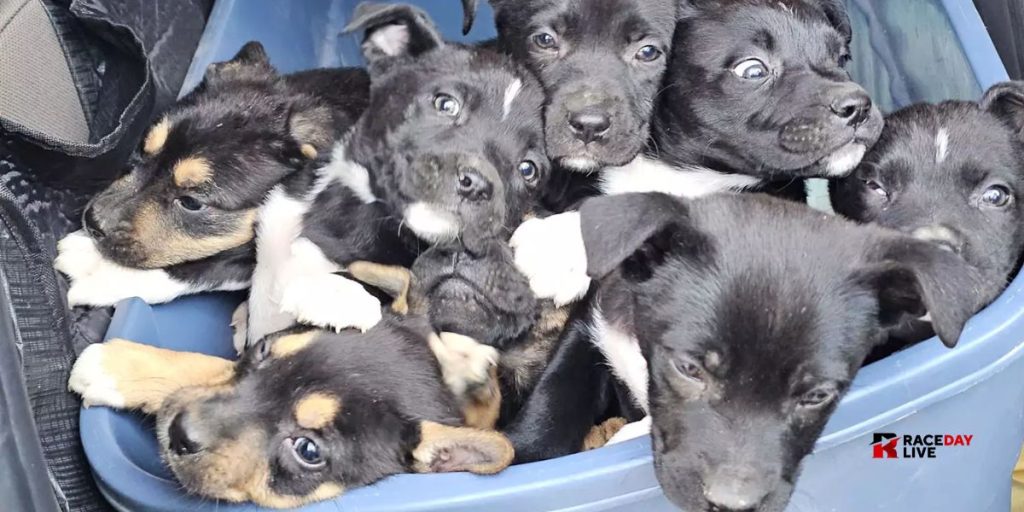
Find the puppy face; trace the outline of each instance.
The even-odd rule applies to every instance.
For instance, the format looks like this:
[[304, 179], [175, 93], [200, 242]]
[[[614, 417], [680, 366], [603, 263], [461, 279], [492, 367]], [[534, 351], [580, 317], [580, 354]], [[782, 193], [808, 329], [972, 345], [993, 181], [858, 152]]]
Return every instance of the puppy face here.
[[442, 383], [440, 372], [420, 328], [382, 327], [363, 335], [349, 333], [334, 335], [306, 332], [265, 340], [238, 364], [236, 378], [222, 387], [185, 389], [167, 399], [157, 418], [157, 430], [163, 457], [187, 491], [209, 498], [234, 502], [251, 501], [263, 506], [287, 508], [334, 497], [349, 489], [364, 486], [394, 473], [458, 471], [495, 472], [511, 461], [511, 446], [498, 434], [451, 426], [462, 423], [451, 395]]
[[277, 77], [259, 43], [249, 43], [230, 61], [212, 65], [200, 87], [153, 125], [130, 160], [127, 173], [98, 196], [86, 207], [82, 222], [106, 257], [130, 267], [157, 268], [200, 259], [244, 244], [252, 239], [255, 209], [272, 186], [316, 155], [317, 148], [326, 147], [333, 135], [330, 112], [309, 97], [289, 93], [281, 79]]
[[548, 152], [553, 161], [571, 170], [589, 171], [605, 166], [626, 164], [641, 151], [648, 137], [648, 122], [665, 67], [676, 18], [676, 6], [674, 1], [604, 0], [572, 0], [542, 1], [493, 1], [501, 45], [519, 61], [527, 64], [540, 78], [548, 99], [545, 109], [545, 135]]
[[727, 510], [782, 511], [787, 504], [803, 458], [809, 454], [824, 425], [884, 328], [906, 317], [931, 312], [941, 340], [954, 345], [967, 319], [997, 294], [974, 269], [957, 256], [925, 242], [818, 214], [802, 206], [771, 198], [731, 196], [704, 199], [685, 205], [665, 195], [624, 195], [588, 201], [580, 211], [591, 274], [598, 276], [624, 258], [620, 273], [602, 284], [603, 303], [636, 301], [633, 318], [621, 316], [622, 307], [601, 307], [610, 327], [635, 334], [649, 370], [647, 392], [652, 431], [656, 473], [668, 497], [682, 509], [696, 511]]
[[877, 223], [938, 244], [960, 255], [979, 268], [990, 269], [1005, 279], [1014, 271], [1024, 247], [1024, 211], [1019, 199], [1024, 192], [1024, 138], [1021, 133], [1024, 123], [1024, 88], [1018, 83], [1000, 84], [987, 94], [982, 104], [961, 102], [914, 106], [889, 116], [881, 139], [852, 177], [836, 181], [832, 194], [835, 210], [857, 221]]
[[373, 194], [391, 209], [403, 215], [403, 225], [428, 242], [440, 244], [499, 236], [507, 238], [532, 205], [534, 195], [543, 187], [550, 168], [543, 147], [542, 117], [543, 94], [537, 82], [508, 58], [490, 51], [444, 43], [433, 24], [421, 10], [409, 6], [362, 4], [352, 26], [366, 28], [364, 48], [371, 75], [371, 100], [368, 112], [357, 125], [347, 145], [352, 159], [371, 170]]
[[842, 176], [850, 173], [882, 129], [882, 116], [865, 91], [851, 80], [844, 67], [849, 58], [850, 27], [844, 7], [840, 1], [809, 2], [801, 0], [725, 2], [694, 0], [685, 2], [675, 36], [656, 140], [669, 160], [674, 153], [697, 152], [714, 167], [764, 177]]

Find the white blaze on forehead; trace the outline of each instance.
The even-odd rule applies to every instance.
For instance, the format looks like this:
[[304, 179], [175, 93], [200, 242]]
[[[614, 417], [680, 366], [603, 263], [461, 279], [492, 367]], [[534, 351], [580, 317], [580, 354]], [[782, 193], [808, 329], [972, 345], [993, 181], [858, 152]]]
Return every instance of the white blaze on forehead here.
[[507, 118], [511, 111], [512, 105], [514, 101], [522, 89], [523, 85], [522, 81], [520, 79], [516, 79], [507, 87], [504, 94], [503, 109], [503, 119]]
[[949, 139], [948, 131], [944, 128], [940, 128], [937, 133], [935, 140], [935, 144], [936, 154], [935, 158], [936, 162], [940, 164], [944, 162], [948, 155]]
[[409, 40], [410, 36], [408, 27], [402, 24], [393, 24], [380, 29], [374, 32], [370, 37], [368, 42], [377, 48], [386, 55], [391, 57], [396, 56], [404, 52], [409, 45]]
[[405, 224], [419, 237], [429, 242], [439, 242], [453, 240], [458, 236], [460, 227], [458, 218], [450, 213], [423, 202], [416, 202], [406, 208], [404, 215]]

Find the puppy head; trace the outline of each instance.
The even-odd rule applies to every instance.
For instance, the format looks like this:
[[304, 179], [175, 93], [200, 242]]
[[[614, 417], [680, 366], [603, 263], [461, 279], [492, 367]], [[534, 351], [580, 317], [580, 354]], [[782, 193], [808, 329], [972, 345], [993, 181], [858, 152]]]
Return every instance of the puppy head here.
[[453, 399], [444, 384], [425, 339], [402, 328], [380, 328], [365, 335], [300, 333], [263, 341], [240, 361], [234, 381], [216, 388], [188, 388], [169, 398], [158, 414], [156, 426], [163, 458], [187, 491], [208, 498], [234, 502], [251, 501], [266, 507], [289, 508], [337, 496], [349, 489], [364, 486], [395, 473], [461, 471], [493, 473], [508, 465], [512, 456], [509, 442], [499, 434], [460, 427]]
[[402, 213], [404, 226], [424, 240], [436, 244], [499, 236], [506, 239], [520, 222], [547, 179], [549, 166], [543, 146], [542, 89], [529, 73], [504, 56], [487, 50], [445, 43], [427, 15], [413, 6], [363, 3], [358, 9], [350, 29], [365, 28], [364, 50], [372, 78], [370, 105], [348, 140], [348, 157], [371, 170], [373, 194], [393, 211]]
[[572, 0], [540, 1], [500, 0], [491, 2], [495, 12], [500, 44], [520, 62], [525, 63], [537, 74], [548, 97], [545, 113], [545, 136], [548, 153], [553, 161], [568, 169], [587, 172], [609, 165], [625, 165], [641, 151], [649, 134], [649, 120], [665, 68], [676, 17], [676, 2], [668, 0]]
[[614, 327], [630, 329], [637, 337], [647, 363], [649, 382], [648, 390], [656, 473], [668, 497], [681, 508], [694, 511], [729, 510], [782, 511], [789, 499], [802, 459], [809, 454], [825, 423], [886, 326], [930, 311], [943, 342], [955, 344], [967, 319], [992, 297], [974, 270], [956, 256], [933, 245], [879, 229], [863, 227], [776, 200], [753, 197], [724, 197], [701, 200], [688, 206], [666, 196], [625, 196], [595, 199], [583, 204], [581, 216], [591, 275], [597, 277], [618, 268], [617, 277], [635, 301], [635, 318], [615, 326], [614, 309], [601, 309]]
[[1019, 201], [1024, 189], [1024, 83], [1011, 82], [994, 86], [980, 103], [954, 101], [935, 105], [917, 105], [889, 115], [882, 136], [853, 176], [835, 182], [832, 188], [833, 205], [838, 213], [862, 222], [873, 222], [938, 244], [960, 255], [974, 266], [991, 271], [1003, 280], [1012, 273], [1024, 249], [1024, 208]]
[[201, 86], [160, 118], [150, 129], [130, 159], [126, 174], [93, 199], [84, 211], [83, 223], [105, 256], [129, 267], [157, 268], [204, 258], [251, 241], [256, 208], [268, 191], [287, 174], [300, 168], [320, 150], [329, 146], [333, 136], [331, 112], [310, 97], [289, 93], [258, 43], [248, 43], [233, 60], [211, 65]]
[[868, 147], [876, 141], [882, 126], [882, 116], [864, 89], [852, 81], [844, 67], [849, 59], [851, 31], [845, 8], [840, 0], [759, 0], [738, 2], [684, 1], [676, 31], [664, 98], [655, 128], [660, 150], [672, 158], [674, 151], [695, 153], [714, 167], [769, 178], [846, 175], [854, 169]]

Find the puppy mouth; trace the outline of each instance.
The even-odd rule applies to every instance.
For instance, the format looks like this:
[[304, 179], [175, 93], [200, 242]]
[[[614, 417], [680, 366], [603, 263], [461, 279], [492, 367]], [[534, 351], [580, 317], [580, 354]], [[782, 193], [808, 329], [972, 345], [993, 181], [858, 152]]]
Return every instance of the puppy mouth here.
[[855, 139], [844, 144], [830, 154], [820, 160], [816, 163], [815, 167], [819, 169], [825, 177], [834, 178], [846, 177], [860, 164], [867, 150], [867, 145], [859, 140]]

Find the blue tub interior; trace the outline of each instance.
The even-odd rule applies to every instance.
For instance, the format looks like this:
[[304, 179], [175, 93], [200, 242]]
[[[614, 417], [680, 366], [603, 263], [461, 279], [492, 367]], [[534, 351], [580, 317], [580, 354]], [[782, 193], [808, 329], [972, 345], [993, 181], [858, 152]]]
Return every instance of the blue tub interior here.
[[[947, 350], [936, 340], [927, 341], [863, 369], [806, 463], [789, 511], [919, 510], [1005, 512], [1009, 507], [1009, 476], [1024, 434], [1024, 279], [1019, 277], [996, 303], [971, 320], [956, 350]], [[513, 467], [493, 478], [462, 474], [396, 476], [333, 501], [310, 505], [303, 511], [531, 511], [675, 510], [663, 497], [654, 477], [648, 437], [621, 444], [550, 461]], [[849, 0], [855, 31], [853, 72], [887, 110], [915, 101], [979, 97], [983, 89], [1007, 76], [970, 0]], [[262, 40], [278, 69], [285, 72], [321, 66], [359, 65], [358, 39], [338, 34], [357, 1], [341, 0], [278, 1], [274, 0], [218, 0], [187, 80], [186, 90], [198, 82], [207, 63], [228, 58], [247, 40]], [[94, 408], [82, 410], [80, 434], [100, 489], [118, 509], [157, 511], [206, 510], [253, 511], [257, 507], [211, 502], [184, 495], [159, 458], [150, 422], [140, 414]], [[235, 293], [189, 297], [155, 308], [135, 299], [120, 303], [107, 335], [175, 349], [232, 357], [228, 318], [241, 297]], [[964, 433], [976, 436], [970, 449], [947, 449], [937, 460], [874, 460], [869, 457], [872, 432]], [[457, 1], [419, 1], [451, 37], [460, 39], [461, 12]], [[469, 41], [492, 38], [491, 13], [485, 4]]]

